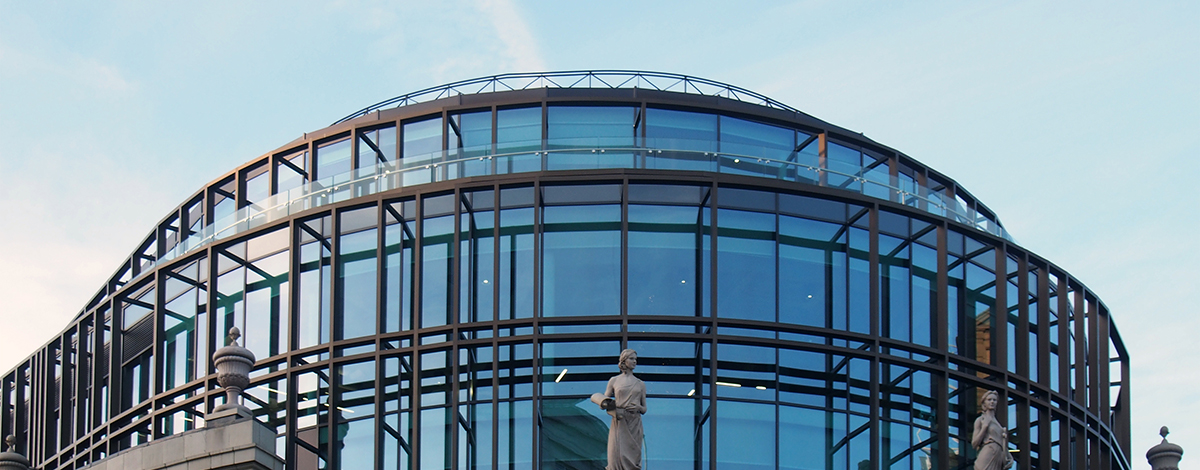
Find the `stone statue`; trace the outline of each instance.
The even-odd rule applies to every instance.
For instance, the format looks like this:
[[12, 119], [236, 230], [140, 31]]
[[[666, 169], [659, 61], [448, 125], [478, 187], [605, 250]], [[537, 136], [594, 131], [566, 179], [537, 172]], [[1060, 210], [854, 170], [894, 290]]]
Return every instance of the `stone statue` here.
[[1013, 460], [1008, 450], [1007, 434], [1005, 428], [995, 417], [995, 411], [999, 397], [997, 392], [993, 390], [988, 390], [979, 401], [983, 413], [975, 420], [972, 441], [972, 445], [977, 451], [977, 455], [974, 465], [974, 470], [1001, 470], [1010, 468], [1013, 464]]
[[606, 470], [641, 470], [643, 431], [641, 415], [647, 412], [645, 383], [631, 373], [637, 364], [637, 353], [631, 349], [625, 349], [620, 353], [619, 366], [622, 374], [612, 377], [608, 382], [604, 394], [594, 394], [591, 400], [613, 417], [608, 436]]

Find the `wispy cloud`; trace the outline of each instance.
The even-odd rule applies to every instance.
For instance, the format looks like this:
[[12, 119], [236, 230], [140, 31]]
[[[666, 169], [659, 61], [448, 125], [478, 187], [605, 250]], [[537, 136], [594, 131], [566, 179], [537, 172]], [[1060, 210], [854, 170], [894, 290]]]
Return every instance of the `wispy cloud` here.
[[543, 71], [547, 69], [534, 35], [522, 16], [517, 6], [510, 0], [480, 0], [480, 8], [489, 19], [496, 31], [497, 37], [503, 45], [503, 50], [515, 71]]

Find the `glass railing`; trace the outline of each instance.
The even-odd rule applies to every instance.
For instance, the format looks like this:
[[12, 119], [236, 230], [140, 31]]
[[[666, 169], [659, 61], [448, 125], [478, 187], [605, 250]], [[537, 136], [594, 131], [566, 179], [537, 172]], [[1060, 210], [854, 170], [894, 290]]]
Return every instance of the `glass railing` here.
[[[712, 141], [652, 140], [643, 146], [621, 145], [613, 139], [572, 140], [506, 144], [499, 152], [491, 147], [458, 149], [408, 157], [398, 163], [385, 163], [329, 177], [282, 192], [238, 210], [186, 238], [158, 258], [157, 263], [162, 264], [204, 246], [311, 209], [355, 198], [417, 185], [469, 177], [544, 171], [626, 168], [704, 171], [761, 177], [841, 189], [913, 207], [931, 214], [948, 218], [1011, 241], [1012, 237], [1001, 225], [943, 193], [921, 186], [903, 189], [893, 180], [886, 181], [877, 173], [840, 171], [800, 162], [815, 160], [815, 156], [788, 152], [779, 148], [739, 146], [743, 154], [704, 149], [717, 145]], [[521, 150], [505, 152], [504, 148]]]

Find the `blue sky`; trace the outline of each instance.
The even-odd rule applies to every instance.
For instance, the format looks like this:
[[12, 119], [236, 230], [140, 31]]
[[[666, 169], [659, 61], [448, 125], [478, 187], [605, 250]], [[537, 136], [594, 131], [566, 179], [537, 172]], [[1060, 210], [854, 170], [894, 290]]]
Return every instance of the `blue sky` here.
[[7, 370], [62, 329], [153, 226], [188, 195], [234, 167], [376, 101], [445, 82], [504, 72], [611, 68], [657, 70], [700, 76], [748, 88], [894, 147], [956, 179], [996, 212], [1019, 243], [1072, 273], [1100, 295], [1112, 312], [1133, 358], [1133, 465], [1146, 467], [1142, 456], [1164, 423], [1185, 448], [1200, 449], [1200, 430], [1184, 417], [1200, 405], [1200, 378], [1190, 360], [1200, 325], [1200, 257], [1191, 242], [1200, 230], [1196, 207], [1200, 190], [1189, 178], [1200, 173], [1200, 6], [1193, 2], [741, 2], [737, 6], [714, 2], [436, 2], [212, 2], [201, 4], [150, 2], [76, 3], [0, 1], [0, 217], [0, 299], [0, 370]]

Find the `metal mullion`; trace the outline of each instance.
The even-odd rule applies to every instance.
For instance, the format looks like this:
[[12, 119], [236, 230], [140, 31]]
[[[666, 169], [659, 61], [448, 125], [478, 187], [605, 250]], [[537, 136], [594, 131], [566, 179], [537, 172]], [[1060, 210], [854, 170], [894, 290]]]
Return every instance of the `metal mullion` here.
[[1097, 298], [1090, 296], [1086, 296], [1087, 306], [1086, 314], [1088, 319], [1087, 332], [1087, 376], [1088, 402], [1086, 407], [1089, 413], [1095, 416], [1101, 416], [1100, 409], [1100, 398], [1099, 387], [1101, 382], [1099, 375], [1099, 356], [1100, 348], [1098, 344], [1100, 340], [1099, 331], [1099, 316], [1098, 312], [1099, 302]]
[[622, 179], [621, 196], [620, 225], [621, 223], [620, 244], [620, 304], [619, 310], [621, 317], [621, 337], [620, 342], [622, 349], [626, 348], [628, 343], [629, 318], [628, 301], [629, 236], [629, 180], [627, 177]]
[[708, 211], [710, 212], [710, 229], [709, 266], [710, 272], [709, 289], [710, 304], [708, 341], [709, 339], [710, 366], [708, 407], [709, 435], [709, 470], [717, 470], [717, 447], [716, 443], [717, 433], [717, 394], [715, 382], [719, 372], [717, 332], [717, 318], [719, 314], [717, 304], [717, 292], [718, 272], [717, 261], [719, 230], [718, 225], [719, 221], [717, 208], [719, 202], [718, 185], [715, 179], [710, 184], [710, 194]]
[[1110, 390], [1111, 386], [1110, 359], [1111, 355], [1109, 351], [1110, 338], [1109, 319], [1107, 309], [1097, 301], [1097, 318], [1096, 327], [1098, 334], [1097, 346], [1098, 350], [1097, 356], [1098, 376], [1097, 384], [1099, 399], [1097, 403], [1097, 414], [1101, 419], [1103, 427], [1111, 427], [1110, 404]]
[[1049, 281], [1051, 276], [1051, 267], [1048, 262], [1041, 270], [1042, 274], [1038, 277], [1037, 296], [1038, 312], [1031, 312], [1031, 316], [1036, 314], [1038, 329], [1038, 358], [1038, 381], [1032, 385], [1046, 383], [1047, 392], [1052, 390], [1050, 386], [1052, 371], [1050, 365], [1051, 356], [1050, 339], [1051, 324], [1050, 319]]
[[[1014, 369], [1011, 364], [1006, 370], [1013, 371], [1023, 379], [1028, 379], [1032, 373], [1029, 367], [1029, 337], [1030, 333], [1029, 322], [1029, 316], [1036, 314], [1029, 311], [1029, 271], [1030, 266], [1027, 256], [1023, 254], [1018, 257], [1017, 268], [1017, 311], [1016, 338], [1012, 338], [1010, 342], [1016, 350], [1014, 355], [1016, 362]], [[1006, 305], [1004, 319], [1009, 322], [1009, 313]], [[1006, 268], [1004, 276], [1008, 277]]]
[[1057, 299], [1058, 327], [1058, 343], [1059, 347], [1058, 360], [1059, 367], [1058, 372], [1060, 385], [1058, 391], [1052, 391], [1052, 395], [1056, 395], [1069, 398], [1070, 390], [1070, 361], [1071, 351], [1067, 349], [1071, 347], [1070, 338], [1070, 322], [1071, 312], [1069, 300], [1068, 276], [1064, 274], [1059, 279], [1057, 287], [1058, 291]]
[[[935, 320], [931, 336], [932, 346], [940, 351], [942, 355], [947, 356], [941, 363], [948, 365], [949, 348], [948, 335], [949, 298], [948, 273], [948, 230], [945, 222], [936, 223], [937, 237], [937, 288], [938, 292], [935, 309]], [[936, 410], [937, 416], [936, 426], [940, 431], [937, 443], [938, 448], [936, 458], [937, 468], [949, 468], [949, 446], [950, 440], [949, 431], [949, 396], [948, 387], [949, 381], [944, 371], [934, 375], [936, 384], [940, 378], [939, 390], [934, 394], [945, 398], [938, 401]]]
[[[881, 390], [879, 379], [881, 370], [880, 361], [880, 344], [878, 340], [880, 333], [880, 323], [879, 238], [879, 207], [877, 203], [872, 203], [869, 207], [869, 303], [868, 307], [869, 315], [869, 333], [875, 340], [870, 356], [870, 390], [869, 394], [870, 420], [869, 425], [870, 439], [874, 444], [880, 435], [880, 401], [879, 397]], [[880, 450], [878, 445], [870, 445], [870, 458], [872, 462], [881, 462]], [[854, 285], [848, 282], [848, 286]]]
[[992, 312], [1004, 312], [1003, 316], [998, 313], [993, 315], [993, 334], [991, 349], [992, 351], [990, 365], [1000, 370], [1002, 375], [1007, 375], [1007, 291], [1008, 287], [1007, 274], [1007, 258], [1008, 244], [1002, 244], [994, 250], [996, 268], [993, 273], [996, 292], [993, 302]]
[[[450, 274], [449, 287], [450, 294], [447, 300], [447, 324], [452, 341], [447, 360], [449, 395], [447, 402], [448, 411], [453, 417], [452, 432], [448, 440], [448, 444], [450, 452], [449, 461], [451, 468], [458, 468], [458, 447], [460, 423], [458, 409], [460, 405], [459, 394], [459, 340], [458, 331], [462, 310], [460, 303], [462, 293], [461, 278], [461, 263], [463, 255], [461, 248], [463, 205], [461, 189], [457, 187], [451, 195], [454, 202], [453, 217], [453, 229], [451, 253], [448, 270]], [[448, 115], [445, 122], [449, 122]]]

